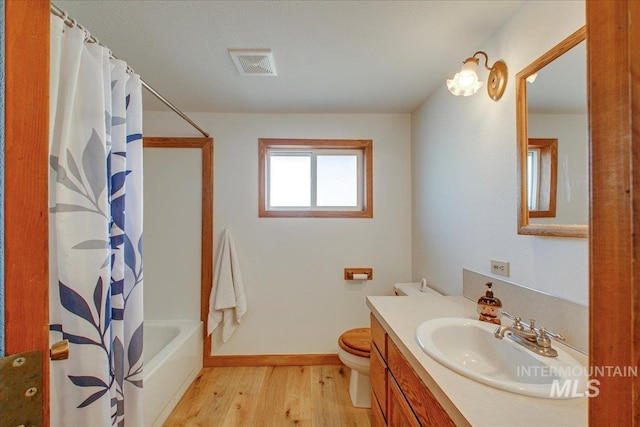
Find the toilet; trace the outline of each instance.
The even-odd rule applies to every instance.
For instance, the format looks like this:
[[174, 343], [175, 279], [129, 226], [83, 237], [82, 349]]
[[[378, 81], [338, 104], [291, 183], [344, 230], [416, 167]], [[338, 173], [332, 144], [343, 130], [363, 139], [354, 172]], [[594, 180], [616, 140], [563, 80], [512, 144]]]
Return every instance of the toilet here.
[[370, 365], [371, 335], [371, 328], [357, 328], [346, 331], [342, 334], [338, 341], [339, 346], [338, 355], [342, 363], [351, 369], [351, 373], [349, 391], [352, 402], [355, 407], [370, 408], [371, 404]]
[[[352, 402], [355, 407], [370, 408], [371, 404], [370, 369], [371, 328], [357, 328], [346, 331], [342, 334], [338, 341], [339, 344], [338, 355], [342, 363], [351, 369], [351, 376], [349, 390]], [[422, 282], [412, 283], [395, 283], [393, 287], [395, 295], [402, 296], [413, 296], [436, 297], [443, 295], [428, 286], [424, 278]]]
[[441, 293], [429, 287], [425, 279], [422, 279], [423, 282], [409, 283], [395, 283], [393, 288], [395, 295], [400, 296], [420, 296], [431, 297], [442, 296]]

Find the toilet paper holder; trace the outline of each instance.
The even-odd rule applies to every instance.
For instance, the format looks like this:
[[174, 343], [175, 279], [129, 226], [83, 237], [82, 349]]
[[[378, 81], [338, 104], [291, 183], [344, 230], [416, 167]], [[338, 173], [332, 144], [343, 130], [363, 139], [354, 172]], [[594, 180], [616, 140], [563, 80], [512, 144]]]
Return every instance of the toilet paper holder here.
[[[373, 280], [373, 268], [344, 268], [344, 280]], [[366, 273], [366, 279], [354, 278], [354, 275], [361, 275]]]

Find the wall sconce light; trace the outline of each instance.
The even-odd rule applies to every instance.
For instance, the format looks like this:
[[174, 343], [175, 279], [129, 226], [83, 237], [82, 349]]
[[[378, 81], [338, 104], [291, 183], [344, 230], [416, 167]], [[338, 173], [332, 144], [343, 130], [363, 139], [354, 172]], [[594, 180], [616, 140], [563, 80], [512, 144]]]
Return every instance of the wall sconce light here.
[[500, 99], [506, 88], [507, 76], [508, 76], [506, 63], [501, 60], [496, 62], [492, 67], [488, 67], [488, 57], [486, 53], [482, 51], [478, 51], [471, 57], [465, 60], [461, 69], [453, 78], [447, 80], [447, 86], [450, 92], [457, 96], [469, 96], [474, 94], [482, 87], [483, 83], [478, 80], [477, 69], [479, 62], [477, 55], [484, 55], [485, 59], [485, 68], [490, 71], [488, 79], [487, 90], [490, 98], [496, 101]]

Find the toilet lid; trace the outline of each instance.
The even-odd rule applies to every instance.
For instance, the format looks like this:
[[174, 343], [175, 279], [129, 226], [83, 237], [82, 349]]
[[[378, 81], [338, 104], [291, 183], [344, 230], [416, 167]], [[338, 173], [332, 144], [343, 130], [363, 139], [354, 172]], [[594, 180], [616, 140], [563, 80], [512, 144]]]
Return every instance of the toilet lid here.
[[340, 347], [347, 352], [362, 357], [370, 358], [371, 342], [371, 328], [355, 328], [357, 329], [352, 329], [345, 332], [340, 336], [339, 343]]

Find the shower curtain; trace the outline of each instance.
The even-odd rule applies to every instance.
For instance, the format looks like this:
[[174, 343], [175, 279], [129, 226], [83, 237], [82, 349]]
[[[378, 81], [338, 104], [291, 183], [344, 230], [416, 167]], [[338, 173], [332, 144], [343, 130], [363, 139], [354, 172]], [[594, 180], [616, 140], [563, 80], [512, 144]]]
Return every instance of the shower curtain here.
[[143, 426], [142, 376], [143, 318], [142, 295], [143, 282], [142, 251], [142, 102], [140, 77], [128, 71], [126, 63], [111, 58], [108, 49], [87, 41], [87, 33], [76, 26], [68, 27], [59, 17], [51, 16], [50, 138], [49, 188], [50, 226], [50, 341], [68, 339], [70, 343], [70, 359], [51, 363], [51, 426]]

